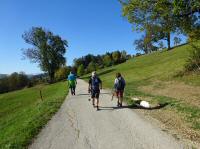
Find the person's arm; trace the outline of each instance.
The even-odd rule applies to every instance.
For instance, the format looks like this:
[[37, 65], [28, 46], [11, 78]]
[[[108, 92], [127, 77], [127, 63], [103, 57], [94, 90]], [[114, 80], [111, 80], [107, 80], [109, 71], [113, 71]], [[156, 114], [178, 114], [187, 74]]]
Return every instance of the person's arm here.
[[102, 82], [100, 78], [98, 78], [100, 83], [100, 89], [102, 89]]
[[89, 80], [88, 93], [92, 92], [91, 91], [91, 79]]
[[123, 77], [124, 84], [124, 88], [126, 86], [126, 82], [124, 78]]
[[77, 76], [75, 74], [75, 82], [77, 85]]
[[117, 81], [119, 80], [115, 79], [114, 82], [114, 88], [116, 91]]
[[70, 85], [69, 80], [67, 80], [67, 84], [69, 88]]

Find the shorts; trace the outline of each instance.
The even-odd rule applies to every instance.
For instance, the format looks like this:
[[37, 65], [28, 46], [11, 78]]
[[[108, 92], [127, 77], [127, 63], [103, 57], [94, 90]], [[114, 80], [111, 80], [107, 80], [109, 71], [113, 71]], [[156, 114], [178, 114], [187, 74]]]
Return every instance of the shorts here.
[[69, 88], [76, 88], [76, 86], [75, 85], [71, 85], [70, 83]]
[[95, 98], [99, 99], [100, 90], [91, 90], [91, 98]]
[[116, 96], [119, 97], [123, 97], [123, 92], [125, 91], [121, 90], [117, 90], [116, 92]]

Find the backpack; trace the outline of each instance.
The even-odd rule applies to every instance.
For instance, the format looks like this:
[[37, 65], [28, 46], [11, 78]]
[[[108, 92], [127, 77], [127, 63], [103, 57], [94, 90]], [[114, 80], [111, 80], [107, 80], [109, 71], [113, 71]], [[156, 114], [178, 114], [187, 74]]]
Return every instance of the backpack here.
[[125, 84], [124, 80], [122, 79], [124, 78], [117, 78], [118, 81], [116, 85], [116, 89], [119, 90], [124, 90]]
[[99, 90], [99, 83], [100, 85], [99, 78], [97, 77], [93, 78], [91, 78], [91, 89], [94, 90]]

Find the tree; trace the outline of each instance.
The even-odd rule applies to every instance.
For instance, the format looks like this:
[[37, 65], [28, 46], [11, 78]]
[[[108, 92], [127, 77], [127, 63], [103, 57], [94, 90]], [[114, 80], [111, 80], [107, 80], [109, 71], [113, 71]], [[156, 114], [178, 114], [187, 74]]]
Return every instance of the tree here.
[[119, 51], [115, 51], [112, 53], [112, 57], [114, 64], [116, 64], [120, 63], [121, 53]]
[[188, 34], [192, 34], [191, 33], [196, 36], [194, 37], [200, 39], [199, 32], [200, 34], [200, 22], [199, 24], [200, 19], [199, 14], [200, 16], [200, 1], [198, 0], [173, 0], [174, 10], [173, 8], [174, 15], [178, 16], [177, 24], [182, 30]]
[[84, 65], [82, 63], [78, 68], [77, 73], [80, 77], [81, 76], [83, 75], [85, 71], [84, 70]]
[[121, 53], [121, 62], [125, 62], [128, 58], [127, 57], [127, 53], [124, 49]]
[[51, 32], [46, 30], [41, 27], [32, 27], [29, 31], [25, 32], [22, 36], [26, 43], [30, 44], [34, 47], [26, 49], [23, 49], [23, 55], [31, 60], [31, 62], [39, 63], [40, 69], [48, 73], [50, 80], [51, 84], [54, 80], [55, 73], [61, 66], [65, 65], [65, 60], [66, 62], [64, 55], [68, 46], [68, 45], [67, 41], [62, 39], [60, 36], [56, 35], [55, 35]]
[[164, 45], [162, 41], [161, 40], [158, 44], [158, 45], [160, 49], [164, 49]]
[[174, 45], [177, 46], [181, 43], [181, 39], [177, 37], [174, 37]]
[[9, 83], [8, 81], [9, 87], [9, 91], [16, 90], [18, 85], [18, 74], [19, 73], [15, 72], [11, 74], [8, 79]]
[[12, 74], [1, 79], [0, 80], [0, 93], [8, 92], [11, 91], [21, 89], [28, 85], [30, 81], [28, 77], [25, 73], [21, 72], [19, 73], [16, 72], [12, 73]]
[[103, 56], [103, 62], [104, 66], [108, 67], [112, 65], [112, 59], [110, 55], [106, 54], [107, 55]]
[[56, 80], [58, 81], [66, 79], [69, 74], [71, 70], [71, 67], [67, 66], [69, 67], [65, 66], [60, 68], [56, 71], [55, 76]]
[[157, 41], [162, 39], [167, 40], [168, 49], [172, 48], [170, 46], [171, 32], [175, 32], [177, 30], [177, 26], [175, 25], [174, 25], [177, 18], [173, 13], [173, 3], [169, 0], [154, 1], [148, 0], [142, 0], [144, 1], [138, 0], [121, 0], [121, 1], [123, 8], [123, 15], [127, 18], [129, 22], [133, 24], [133, 27], [137, 30], [151, 32], [150, 35], [156, 37], [155, 39], [151, 38], [153, 40], [157, 40]]
[[96, 64], [94, 62], [90, 62], [87, 68], [88, 72], [96, 71]]
[[141, 51], [142, 51], [146, 54], [153, 52], [151, 51], [156, 51], [157, 49], [158, 48], [154, 46], [152, 42], [152, 39], [150, 38], [146, 35], [147, 36], [142, 36], [141, 39], [135, 40], [134, 43], [136, 46], [136, 50]]
[[[172, 31], [174, 31], [178, 29], [183, 32], [189, 34], [195, 30], [197, 30], [196, 31], [200, 29], [200, 22], [199, 24], [200, 19], [199, 14], [200, 16], [200, 1], [198, 0], [161, 0], [157, 1], [147, 0], [118, 0], [121, 2], [122, 6], [123, 15], [127, 18], [129, 22], [133, 24], [135, 29], [145, 30], [146, 28], [146, 24], [159, 25], [160, 28], [161, 26], [161, 31], [163, 31], [166, 35], [164, 36], [168, 38], [168, 41], [169, 39], [171, 30]], [[200, 35], [195, 37], [200, 38]], [[169, 41], [168, 42], [168, 48], [169, 46]]]
[[28, 77], [27, 76], [24, 72], [20, 72], [18, 75], [17, 80], [18, 83], [17, 88], [20, 89], [28, 85], [29, 81]]

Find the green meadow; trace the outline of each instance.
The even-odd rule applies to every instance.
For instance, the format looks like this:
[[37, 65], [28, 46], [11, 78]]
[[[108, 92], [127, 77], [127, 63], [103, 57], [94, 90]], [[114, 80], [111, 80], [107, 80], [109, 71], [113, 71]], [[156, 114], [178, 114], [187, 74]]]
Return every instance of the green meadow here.
[[[16, 149], [26, 148], [28, 144], [30, 144], [33, 138], [38, 134], [40, 129], [47, 123], [59, 108], [63, 102], [68, 92], [66, 81], [53, 84], [49, 85], [40, 85], [32, 88], [28, 88], [21, 90], [4, 94], [0, 94], [0, 148], [3, 149], [11, 148]], [[42, 93], [42, 98], [41, 100], [40, 93], [40, 89]]]

